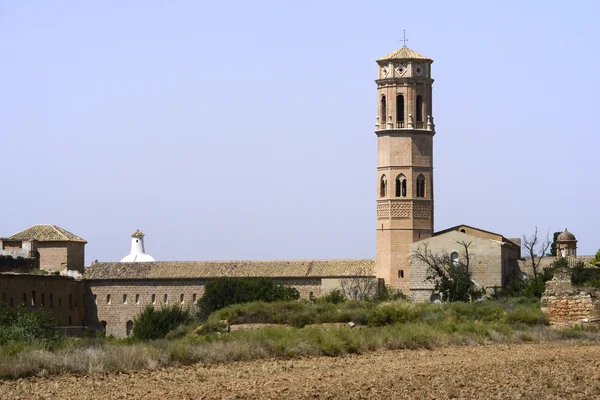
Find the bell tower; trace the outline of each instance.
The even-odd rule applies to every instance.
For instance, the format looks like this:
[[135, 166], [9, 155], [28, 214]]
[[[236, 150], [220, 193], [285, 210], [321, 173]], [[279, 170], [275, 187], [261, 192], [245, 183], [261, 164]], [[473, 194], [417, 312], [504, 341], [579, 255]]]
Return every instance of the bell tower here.
[[408, 295], [410, 276], [410, 245], [414, 242], [431, 237], [433, 233], [433, 138], [435, 131], [432, 115], [432, 96], [431, 59], [405, 46], [377, 60], [378, 68], [377, 90], [378, 112], [375, 128], [378, 143], [376, 253], [375, 273], [378, 278], [384, 278], [386, 284], [400, 289]]

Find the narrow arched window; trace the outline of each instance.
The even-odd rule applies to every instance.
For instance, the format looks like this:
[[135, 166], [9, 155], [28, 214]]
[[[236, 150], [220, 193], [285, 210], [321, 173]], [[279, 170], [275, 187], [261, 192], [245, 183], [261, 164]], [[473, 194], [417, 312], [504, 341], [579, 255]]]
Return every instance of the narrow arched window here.
[[399, 128], [403, 128], [404, 116], [404, 97], [402, 94], [398, 94], [396, 98], [396, 115], [397, 127]]
[[384, 130], [387, 122], [387, 108], [386, 97], [384, 94], [381, 98], [381, 123], [383, 127]]
[[416, 197], [421, 197], [421, 198], [425, 197], [425, 179], [423, 175], [419, 175], [417, 178], [416, 193]]
[[102, 327], [102, 331], [106, 331], [107, 326], [107, 322], [103, 320], [104, 321], [100, 321], [101, 327]]
[[416, 99], [416, 121], [419, 122], [423, 122], [423, 99], [421, 95], [418, 95]]
[[384, 197], [386, 196], [387, 188], [387, 179], [385, 175], [382, 175], [380, 182], [380, 197]]
[[395, 196], [398, 197], [406, 197], [406, 188], [407, 186], [406, 181], [406, 177], [402, 174], [401, 174], [396, 177], [395, 184]]
[[459, 265], [458, 264], [458, 258], [459, 256], [457, 252], [452, 252], [450, 256], [450, 259], [453, 266]]
[[126, 322], [126, 334], [127, 336], [131, 336], [133, 331], [133, 322], [130, 320]]

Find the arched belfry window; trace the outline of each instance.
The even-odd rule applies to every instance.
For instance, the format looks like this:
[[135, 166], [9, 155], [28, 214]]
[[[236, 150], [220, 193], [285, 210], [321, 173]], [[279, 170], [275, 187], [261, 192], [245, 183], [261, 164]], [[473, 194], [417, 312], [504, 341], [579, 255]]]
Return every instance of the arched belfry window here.
[[385, 175], [382, 175], [380, 182], [380, 197], [384, 197], [386, 196], [387, 188], [387, 179]]
[[387, 96], [383, 95], [381, 97], [381, 122], [383, 125], [384, 128], [387, 121], [387, 106], [386, 97]]
[[404, 97], [402, 94], [398, 94], [396, 98], [396, 119], [398, 127], [403, 127], [399, 125], [404, 122]]
[[423, 99], [421, 95], [418, 95], [416, 99], [416, 121], [419, 122], [423, 122]]
[[396, 177], [395, 186], [395, 196], [398, 197], [406, 197], [407, 189], [407, 182], [406, 177], [402, 174], [401, 174]]
[[421, 173], [417, 178], [416, 193], [416, 197], [421, 197], [421, 198], [425, 197], [425, 179], [423, 175]]

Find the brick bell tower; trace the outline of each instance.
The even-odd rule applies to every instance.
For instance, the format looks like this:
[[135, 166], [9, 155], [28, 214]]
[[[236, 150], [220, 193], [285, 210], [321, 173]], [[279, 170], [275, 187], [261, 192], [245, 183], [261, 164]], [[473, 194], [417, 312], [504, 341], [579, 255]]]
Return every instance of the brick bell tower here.
[[378, 115], [375, 128], [378, 142], [376, 256], [375, 273], [378, 278], [384, 278], [386, 284], [401, 289], [404, 293], [409, 294], [410, 267], [409, 252], [411, 243], [431, 237], [433, 233], [433, 137], [435, 133], [432, 115], [432, 87], [431, 68], [432, 60], [405, 46], [377, 60], [379, 77], [376, 81], [378, 90]]

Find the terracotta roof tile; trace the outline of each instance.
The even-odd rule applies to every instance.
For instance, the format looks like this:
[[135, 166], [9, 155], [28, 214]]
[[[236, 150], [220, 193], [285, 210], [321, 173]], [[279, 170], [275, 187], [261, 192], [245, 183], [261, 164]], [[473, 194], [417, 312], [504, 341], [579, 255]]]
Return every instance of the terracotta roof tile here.
[[96, 262], [86, 269], [84, 278], [93, 280], [108, 279], [176, 279], [234, 277], [260, 277], [283, 278], [318, 277], [373, 276], [374, 259], [364, 259], [362, 260], [303, 260], [281, 261], [191, 261], [127, 263], [115, 262]]
[[48, 224], [42, 225], [35, 225], [11, 236], [7, 239], [14, 240], [35, 240], [44, 242], [45, 241], [70, 241], [87, 243], [85, 240], [57, 226]]
[[388, 60], [393, 59], [417, 59], [433, 61], [431, 59], [407, 47], [403, 47], [377, 60], [378, 61]]

